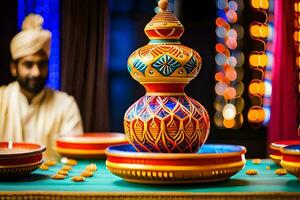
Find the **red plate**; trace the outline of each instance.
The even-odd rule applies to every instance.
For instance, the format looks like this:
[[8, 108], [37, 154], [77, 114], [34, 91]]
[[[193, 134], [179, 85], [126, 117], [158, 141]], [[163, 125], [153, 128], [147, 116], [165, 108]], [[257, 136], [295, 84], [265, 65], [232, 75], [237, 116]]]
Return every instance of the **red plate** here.
[[108, 147], [112, 145], [127, 144], [128, 142], [126, 135], [122, 133], [116, 133], [104, 132], [102, 133], [85, 133], [80, 136], [69, 136], [61, 137], [56, 140], [56, 150], [61, 156], [65, 156], [70, 158], [83, 159], [92, 159], [105, 158], [104, 150]]
[[282, 154], [281, 151], [282, 148], [287, 146], [290, 145], [300, 144], [300, 140], [287, 140], [285, 141], [278, 141], [274, 142], [269, 145], [270, 153], [269, 155], [272, 160], [277, 164], [280, 165], [281, 159]]
[[39, 167], [43, 161], [42, 154], [46, 149], [44, 146], [36, 144], [30, 143], [7, 142], [0, 142], [0, 176], [18, 176], [30, 173], [32, 171], [33, 171]]

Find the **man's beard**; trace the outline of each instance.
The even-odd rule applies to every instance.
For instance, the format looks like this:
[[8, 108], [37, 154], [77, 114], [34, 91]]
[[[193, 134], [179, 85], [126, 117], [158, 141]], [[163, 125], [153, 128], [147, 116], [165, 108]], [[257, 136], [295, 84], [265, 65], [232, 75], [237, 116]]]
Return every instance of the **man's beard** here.
[[45, 77], [23, 77], [17, 76], [17, 80], [21, 88], [28, 92], [32, 93], [33, 94], [37, 94], [42, 91], [46, 84], [47, 78]]

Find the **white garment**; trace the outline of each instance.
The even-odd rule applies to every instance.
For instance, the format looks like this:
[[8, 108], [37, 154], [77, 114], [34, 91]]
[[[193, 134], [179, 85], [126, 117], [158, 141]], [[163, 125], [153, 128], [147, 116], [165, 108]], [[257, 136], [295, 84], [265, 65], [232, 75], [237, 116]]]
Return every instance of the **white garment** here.
[[27, 98], [21, 93], [18, 82], [14, 82], [6, 86], [0, 87], [0, 140], [3, 141], [28, 142], [41, 144], [46, 146], [47, 150], [44, 154], [46, 158], [53, 159], [58, 156], [54, 150], [56, 138], [61, 135], [79, 135], [83, 133], [82, 123], [78, 107], [73, 97], [63, 92], [56, 91], [46, 88], [32, 99], [31, 104], [29, 104]]

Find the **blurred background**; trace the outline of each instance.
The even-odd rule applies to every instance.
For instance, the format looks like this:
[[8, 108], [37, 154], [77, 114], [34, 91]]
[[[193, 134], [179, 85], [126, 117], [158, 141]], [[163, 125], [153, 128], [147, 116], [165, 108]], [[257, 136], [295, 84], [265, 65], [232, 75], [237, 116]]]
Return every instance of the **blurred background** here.
[[[85, 132], [97, 132], [102, 131], [123, 132], [123, 116], [128, 107], [146, 93], [143, 87], [131, 77], [127, 70], [127, 59], [132, 52], [138, 48], [147, 44], [149, 40], [144, 33], [144, 27], [150, 21], [157, 11], [157, 0], [152, 0], [12, 0], [1, 2], [0, 22], [1, 26], [0, 39], [0, 86], [13, 81], [9, 71], [10, 57], [9, 45], [12, 38], [20, 29], [22, 21], [26, 15], [33, 12], [41, 14], [45, 19], [44, 27], [52, 32], [52, 50], [48, 86], [58, 90], [62, 90], [74, 96], [79, 105], [83, 119]], [[247, 157], [267, 157], [268, 137], [272, 115], [271, 101], [274, 39], [274, 7], [276, 1], [212, 0], [197, 1], [169, 0], [169, 10], [173, 12], [185, 27], [185, 31], [181, 39], [181, 43], [197, 51], [202, 57], [202, 68], [198, 76], [186, 86], [186, 94], [200, 102], [207, 110], [210, 116], [211, 128], [207, 143], [221, 143], [238, 144], [246, 146], [248, 150]], [[293, 116], [293, 125], [285, 125], [291, 128], [283, 130], [299, 138], [296, 132], [299, 122], [298, 83], [299, 79], [295, 53], [293, 58], [295, 71], [289, 76], [294, 78], [294, 84], [287, 87], [294, 87], [293, 94], [295, 99], [283, 101], [294, 103]], [[295, 52], [293, 37], [294, 33], [294, 12], [291, 12], [292, 21], [288, 24], [292, 30], [290, 52]], [[293, 10], [297, 2], [292, 0], [290, 4]], [[263, 89], [259, 89], [259, 84], [263, 84]], [[262, 116], [258, 113], [262, 110]]]

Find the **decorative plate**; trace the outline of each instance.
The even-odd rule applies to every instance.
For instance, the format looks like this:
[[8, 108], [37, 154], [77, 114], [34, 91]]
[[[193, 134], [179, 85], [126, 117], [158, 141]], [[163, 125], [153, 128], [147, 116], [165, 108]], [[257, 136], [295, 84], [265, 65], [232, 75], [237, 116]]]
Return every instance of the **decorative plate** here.
[[56, 140], [56, 151], [61, 155], [69, 158], [82, 159], [98, 159], [106, 157], [104, 151], [106, 148], [112, 145], [127, 144], [128, 142], [126, 135], [122, 133], [113, 133], [106, 132], [102, 133], [86, 133], [80, 136], [67, 136], [61, 137]]
[[296, 145], [290, 145], [286, 146], [281, 149], [282, 157], [281, 161], [281, 165], [288, 173], [292, 174], [298, 178], [299, 180], [300, 178], [300, 144]]
[[269, 156], [277, 165], [280, 165], [281, 159], [281, 148], [282, 148], [288, 145], [299, 144], [300, 144], [300, 140], [288, 140], [286, 141], [279, 141], [271, 143], [269, 146], [270, 153]]
[[7, 142], [0, 142], [0, 176], [3, 177], [18, 176], [27, 174], [33, 171], [39, 167], [43, 163], [43, 158], [42, 154], [46, 149], [45, 147], [37, 144], [29, 143]]
[[127, 144], [123, 145], [120, 145], [108, 147], [105, 152], [107, 156], [106, 166], [112, 173], [122, 178], [126, 181], [131, 182], [151, 184], [177, 184], [203, 182], [212, 182], [225, 180], [237, 173], [244, 167], [246, 162], [244, 155], [246, 152], [246, 148], [242, 146], [221, 144], [204, 144], [197, 153], [157, 153], [137, 152], [131, 144]]

